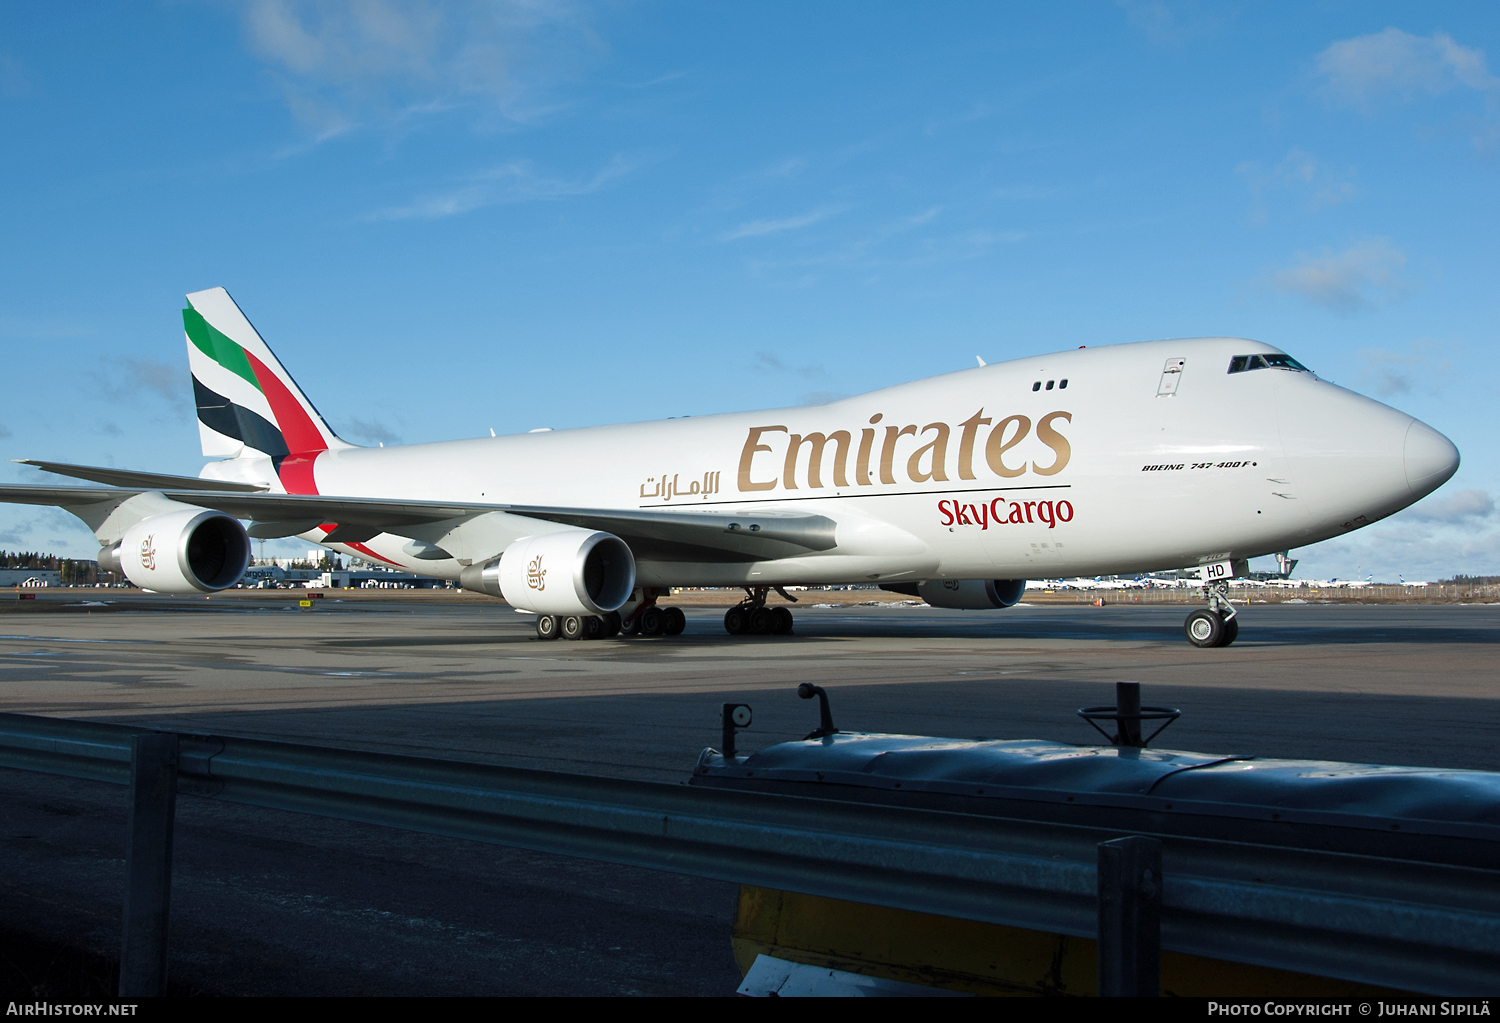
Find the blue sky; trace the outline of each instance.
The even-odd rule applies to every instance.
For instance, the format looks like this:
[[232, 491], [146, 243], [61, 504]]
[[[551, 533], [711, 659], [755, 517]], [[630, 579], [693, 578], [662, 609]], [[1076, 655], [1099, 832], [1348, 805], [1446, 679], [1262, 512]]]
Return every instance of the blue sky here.
[[[228, 287], [339, 432], [362, 443], [429, 440], [813, 402], [972, 365], [1066, 348], [1173, 336], [1242, 335], [1279, 345], [1329, 378], [1407, 410], [1454, 438], [1465, 458], [1458, 477], [1411, 511], [1349, 537], [1303, 550], [1299, 575], [1427, 578], [1500, 571], [1500, 457], [1494, 453], [1500, 263], [1500, 9], [1491, 4], [815, 4], [476, 2], [19, 3], [0, 7], [0, 338], [7, 384], [0, 412], [0, 454], [197, 474], [199, 457], [179, 314], [185, 291]], [[0, 505], [0, 546], [94, 555], [91, 534], [65, 513]], [[7, 463], [0, 480], [55, 480]]]

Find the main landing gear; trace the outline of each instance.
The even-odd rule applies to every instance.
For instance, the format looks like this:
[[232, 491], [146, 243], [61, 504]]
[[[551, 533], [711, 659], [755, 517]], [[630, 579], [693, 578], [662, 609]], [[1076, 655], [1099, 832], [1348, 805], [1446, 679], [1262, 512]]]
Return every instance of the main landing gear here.
[[617, 611], [601, 616], [561, 616], [539, 615], [535, 625], [537, 638], [543, 640], [562, 638], [574, 640], [608, 639], [617, 636], [678, 636], [685, 630], [685, 613], [680, 608], [657, 606], [655, 590], [636, 591], [631, 602], [627, 602], [624, 613]]
[[649, 602], [638, 607], [623, 623], [620, 631], [623, 636], [678, 636], [685, 630], [685, 613], [678, 607], [658, 607], [653, 596]]
[[1239, 629], [1236, 612], [1228, 598], [1228, 581], [1221, 581], [1204, 586], [1204, 593], [1210, 607], [1192, 612], [1185, 620], [1184, 629], [1187, 640], [1199, 648], [1226, 647], [1234, 642], [1238, 635]]
[[[792, 633], [794, 622], [791, 612], [785, 607], [765, 607], [765, 600], [772, 586], [746, 587], [747, 598], [727, 611], [724, 618], [725, 630], [732, 635], [788, 635]], [[773, 588], [789, 601], [796, 601], [779, 587]]]
[[535, 626], [537, 638], [543, 640], [562, 638], [578, 640], [606, 639], [618, 634], [621, 629], [620, 615], [612, 612], [604, 616], [568, 616], [538, 615]]

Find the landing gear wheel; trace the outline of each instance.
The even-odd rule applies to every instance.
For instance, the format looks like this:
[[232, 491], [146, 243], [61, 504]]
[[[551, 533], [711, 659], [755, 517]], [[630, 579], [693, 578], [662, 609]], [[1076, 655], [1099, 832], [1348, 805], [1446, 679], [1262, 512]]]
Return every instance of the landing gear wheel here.
[[1209, 648], [1222, 646], [1226, 632], [1225, 621], [1213, 610], [1198, 610], [1190, 614], [1185, 620], [1184, 629], [1187, 640], [1193, 645], [1200, 648]]
[[680, 608], [670, 607], [663, 610], [664, 622], [663, 633], [668, 636], [678, 636], [684, 631], [686, 622], [684, 613]]
[[654, 636], [661, 635], [665, 626], [664, 616], [662, 610], [654, 606], [643, 609], [637, 618], [640, 634], [644, 636]]
[[561, 623], [561, 634], [563, 638], [572, 641], [586, 639], [586, 629], [585, 618], [581, 616], [566, 616]]
[[737, 606], [729, 609], [726, 613], [724, 619], [724, 625], [727, 632], [732, 635], [744, 635], [748, 630], [748, 620], [749, 616], [745, 608]]
[[611, 612], [601, 618], [604, 628], [600, 638], [612, 638], [619, 635], [622, 629], [621, 617], [618, 612]]
[[639, 630], [639, 617], [638, 615], [627, 620], [622, 619], [619, 630], [619, 635], [624, 636], [633, 636], [638, 634]]
[[768, 635], [772, 632], [775, 622], [775, 617], [770, 608], [756, 607], [749, 612], [748, 631], [756, 635]]
[[793, 632], [794, 620], [790, 610], [784, 607], [777, 607], [772, 610], [774, 620], [772, 632], [776, 635], [789, 635]]
[[546, 615], [539, 615], [535, 623], [536, 635], [539, 640], [553, 640], [558, 638], [560, 625], [559, 620], [556, 616]]
[[1239, 630], [1238, 617], [1223, 620], [1224, 630], [1224, 635], [1218, 646], [1226, 647], [1232, 644], [1237, 638]]

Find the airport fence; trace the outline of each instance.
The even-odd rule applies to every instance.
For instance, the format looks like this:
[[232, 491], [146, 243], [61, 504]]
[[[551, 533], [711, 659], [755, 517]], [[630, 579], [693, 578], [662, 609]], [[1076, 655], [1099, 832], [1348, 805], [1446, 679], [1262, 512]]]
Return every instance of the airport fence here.
[[[1339, 603], [1379, 602], [1384, 603], [1452, 603], [1500, 601], [1500, 584], [1429, 584], [1424, 586], [1388, 585], [1369, 585], [1358, 587], [1321, 586], [1254, 586], [1232, 585], [1227, 595], [1233, 602], [1294, 603], [1334, 602]], [[1074, 587], [1051, 589], [1028, 589], [1022, 601], [1030, 603], [1094, 603], [1102, 599], [1107, 604], [1202, 604], [1201, 587], [1195, 585], [1183, 587], [1095, 588]]]
[[1151, 993], [1150, 965], [1161, 949], [1432, 994], [1489, 994], [1500, 988], [1500, 871], [1174, 836], [1133, 836], [1130, 832], [906, 808], [577, 775], [223, 736], [151, 731], [137, 727], [0, 713], [0, 766], [128, 786], [130, 815], [121, 994], [140, 995], [164, 991], [172, 825], [177, 793], [991, 923], [1100, 940], [1101, 993]]

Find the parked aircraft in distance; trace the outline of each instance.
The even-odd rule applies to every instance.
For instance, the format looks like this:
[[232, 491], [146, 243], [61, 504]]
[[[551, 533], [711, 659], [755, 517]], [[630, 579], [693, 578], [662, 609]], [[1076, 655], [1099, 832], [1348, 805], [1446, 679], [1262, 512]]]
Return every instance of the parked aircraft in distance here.
[[1290, 356], [1264, 343], [1232, 338], [1179, 339], [1085, 348], [972, 368], [821, 405], [403, 446], [359, 447], [336, 436], [223, 288], [192, 293], [183, 314], [204, 456], [217, 457], [195, 478], [35, 461], [47, 471], [109, 486], [0, 486], [0, 500], [61, 506], [87, 523], [102, 545], [99, 562], [144, 588], [167, 593], [213, 592], [236, 584], [248, 565], [251, 538], [301, 537], [373, 562], [459, 583], [536, 613], [539, 638], [681, 633], [684, 614], [657, 601], [671, 586], [743, 586], [748, 597], [724, 616], [730, 634], [786, 634], [793, 625], [787, 608], [765, 606], [767, 592], [790, 585], [877, 584], [946, 608], [999, 609], [1018, 602], [1027, 579], [1201, 567], [1208, 606], [1187, 616], [1185, 635], [1198, 647], [1227, 646], [1239, 630], [1225, 587], [1249, 559], [1349, 533], [1410, 505], [1453, 476], [1460, 456], [1448, 438], [1406, 414], [1320, 379]]

